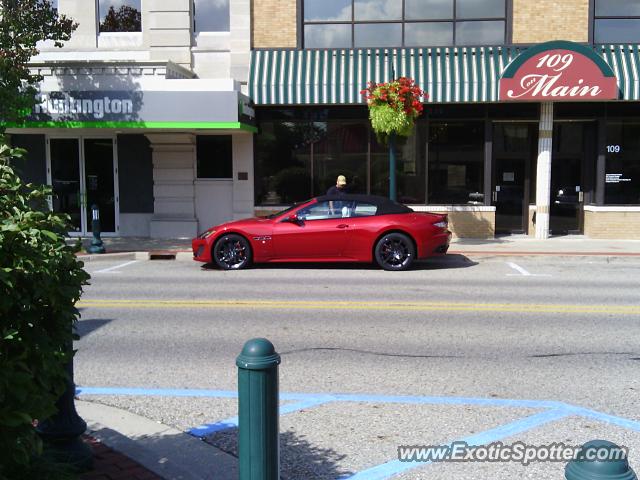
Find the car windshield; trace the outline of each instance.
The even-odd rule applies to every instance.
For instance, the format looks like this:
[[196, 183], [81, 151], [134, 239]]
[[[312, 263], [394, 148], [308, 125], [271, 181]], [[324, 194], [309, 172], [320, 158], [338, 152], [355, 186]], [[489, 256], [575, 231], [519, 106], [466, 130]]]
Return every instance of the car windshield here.
[[272, 219], [282, 215], [291, 211], [303, 204], [304, 204], [310, 201], [311, 200], [305, 200], [307, 201], [293, 203], [293, 205], [283, 210], [273, 214], [267, 216], [266, 218], [268, 219]]

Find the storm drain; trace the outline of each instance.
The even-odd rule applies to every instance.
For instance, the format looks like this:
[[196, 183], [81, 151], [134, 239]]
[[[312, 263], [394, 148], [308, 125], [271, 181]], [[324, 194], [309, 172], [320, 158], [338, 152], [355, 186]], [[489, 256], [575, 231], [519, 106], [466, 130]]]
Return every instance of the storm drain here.
[[176, 252], [168, 251], [163, 251], [159, 250], [157, 251], [150, 251], [149, 254], [149, 260], [175, 260], [176, 258]]

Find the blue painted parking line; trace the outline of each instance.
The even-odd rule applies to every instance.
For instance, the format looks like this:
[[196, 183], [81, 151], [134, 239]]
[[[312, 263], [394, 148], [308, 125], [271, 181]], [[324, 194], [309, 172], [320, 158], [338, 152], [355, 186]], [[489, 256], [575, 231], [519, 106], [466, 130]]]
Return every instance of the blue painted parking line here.
[[[188, 433], [199, 438], [203, 438], [214, 433], [232, 428], [237, 428], [239, 421], [237, 415], [213, 424], [207, 424], [192, 428]], [[320, 397], [314, 400], [301, 401], [301, 402], [283, 405], [279, 406], [279, 414], [282, 415], [295, 412], [325, 404], [333, 400], [329, 398]]]
[[[515, 421], [465, 438], [459, 441], [465, 442], [470, 445], [485, 445], [530, 430], [548, 423], [556, 421], [572, 414], [570, 409], [555, 409], [543, 412], [527, 417]], [[341, 478], [345, 480], [383, 480], [407, 471], [433, 463], [431, 462], [402, 462], [399, 460], [394, 460], [359, 472], [353, 475]]]
[[638, 421], [627, 419], [579, 407], [574, 407], [570, 407], [574, 414], [587, 418], [590, 418], [605, 423], [618, 426], [630, 430], [640, 432], [640, 422]]
[[[280, 407], [280, 414], [287, 414], [333, 402], [390, 403], [424, 405], [462, 405], [486, 407], [521, 408], [545, 409], [544, 411], [474, 435], [461, 440], [471, 445], [482, 445], [500, 440], [570, 416], [588, 418], [635, 431], [640, 432], [640, 422], [556, 401], [488, 398], [389, 395], [345, 394], [280, 393], [280, 400], [295, 402]], [[236, 391], [193, 389], [177, 389], [102, 387], [77, 387], [76, 395], [112, 395], [214, 398], [236, 399], [238, 395]], [[427, 465], [432, 462], [403, 462], [393, 460], [343, 478], [351, 480], [382, 480], [412, 469]], [[216, 432], [238, 427], [238, 417], [232, 417], [225, 420], [191, 429], [190, 434], [201, 438]]]

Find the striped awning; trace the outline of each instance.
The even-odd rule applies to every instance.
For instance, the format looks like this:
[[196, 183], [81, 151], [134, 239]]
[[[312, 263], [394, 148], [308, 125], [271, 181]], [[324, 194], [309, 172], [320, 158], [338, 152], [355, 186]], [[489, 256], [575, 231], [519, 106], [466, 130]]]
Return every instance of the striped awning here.
[[[249, 82], [249, 94], [256, 105], [356, 104], [365, 103], [360, 93], [369, 81], [382, 82], [398, 76], [407, 76], [415, 79], [416, 83], [428, 93], [427, 103], [498, 102], [498, 85], [501, 74], [510, 62], [527, 47], [508, 46], [504, 47], [468, 47], [383, 49], [253, 50]], [[618, 80], [621, 100], [640, 100], [640, 45], [598, 45], [593, 48], [612, 68]]]

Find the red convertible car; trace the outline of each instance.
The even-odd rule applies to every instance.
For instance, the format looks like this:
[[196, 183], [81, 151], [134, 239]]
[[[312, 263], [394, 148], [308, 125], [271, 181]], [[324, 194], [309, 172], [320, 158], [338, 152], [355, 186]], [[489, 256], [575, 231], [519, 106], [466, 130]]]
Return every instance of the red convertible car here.
[[254, 218], [225, 223], [211, 228], [192, 240], [194, 260], [208, 263], [215, 262], [222, 270], [240, 269], [254, 262], [375, 262], [385, 270], [404, 270], [410, 267], [415, 259], [446, 254], [451, 236], [446, 215], [416, 212], [406, 206], [383, 197], [367, 195], [319, 196], [265, 218]]

